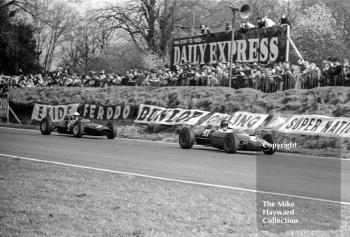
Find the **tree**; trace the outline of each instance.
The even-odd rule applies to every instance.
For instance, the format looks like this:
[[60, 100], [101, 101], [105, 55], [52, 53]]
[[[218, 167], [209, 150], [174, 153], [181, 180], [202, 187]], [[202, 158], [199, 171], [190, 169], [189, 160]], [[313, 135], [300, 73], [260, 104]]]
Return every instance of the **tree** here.
[[119, 35], [126, 36], [141, 50], [150, 50], [156, 53], [164, 56], [168, 54], [169, 43], [174, 36], [178, 36], [186, 33], [186, 35], [193, 33], [194, 29], [199, 29], [199, 24], [204, 24], [215, 29], [219, 27], [223, 29], [223, 25], [226, 20], [218, 17], [222, 12], [218, 2], [214, 0], [186, 0], [182, 1], [170, 0], [132, 0], [122, 5], [110, 5], [97, 11], [96, 18], [107, 20], [111, 29], [117, 30]]
[[339, 0], [335, 1], [329, 0], [325, 0], [325, 3], [328, 8], [332, 11], [332, 15], [333, 17], [336, 21], [336, 28], [342, 33], [344, 40], [346, 51], [345, 53], [344, 51], [344, 55], [349, 55], [350, 53], [350, 1], [346, 0]]
[[61, 64], [68, 65], [74, 70], [86, 74], [91, 68], [91, 63], [95, 61], [98, 65], [100, 61], [96, 62], [96, 58], [102, 57], [106, 55], [109, 49], [109, 45], [112, 34], [111, 30], [106, 28], [106, 23], [102, 19], [97, 20], [92, 17], [89, 17], [90, 13], [89, 11], [86, 11], [84, 16], [77, 17], [77, 21], [75, 23], [75, 27], [70, 30], [67, 30], [64, 34], [64, 38], [65, 42], [61, 45]]
[[307, 8], [303, 12], [296, 20], [296, 25], [292, 35], [299, 47], [299, 50], [306, 56], [305, 58], [311, 61], [319, 63], [332, 56], [337, 56], [338, 57], [343, 55], [345, 48], [344, 49], [343, 35], [336, 26], [336, 21], [332, 15], [331, 11], [324, 3], [320, 3]]
[[71, 7], [62, 1], [40, 0], [34, 0], [26, 5], [31, 18], [30, 22], [33, 26], [35, 30], [35, 35], [38, 49], [40, 53], [40, 61], [45, 71], [48, 71], [52, 68], [53, 64], [57, 64], [58, 55], [60, 54], [61, 46], [67, 40], [64, 36], [66, 32], [72, 30], [76, 25], [77, 20], [76, 15], [79, 15]]
[[17, 13], [12, 9], [16, 9], [17, 5], [8, 4], [16, 1], [8, 1], [0, 0], [0, 73], [11, 74], [18, 74], [21, 69], [25, 73], [37, 72], [40, 68], [37, 58], [39, 53], [36, 50], [36, 43], [33, 34], [33, 28], [29, 25], [19, 20], [14, 19]]

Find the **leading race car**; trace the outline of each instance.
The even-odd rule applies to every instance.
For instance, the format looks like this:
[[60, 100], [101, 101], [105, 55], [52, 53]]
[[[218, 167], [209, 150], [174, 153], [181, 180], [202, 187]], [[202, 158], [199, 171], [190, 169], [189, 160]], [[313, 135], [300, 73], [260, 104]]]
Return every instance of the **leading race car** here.
[[224, 150], [228, 153], [234, 153], [238, 150], [253, 151], [263, 151], [265, 154], [272, 155], [276, 152], [276, 148], [272, 144], [276, 144], [275, 137], [271, 134], [266, 134], [261, 137], [247, 133], [248, 132], [236, 131], [229, 128], [228, 122], [224, 120], [220, 123], [220, 128], [216, 128], [212, 125], [209, 125], [204, 128], [193, 128], [185, 127], [180, 130], [179, 135], [179, 144], [182, 149], [191, 149], [194, 143], [201, 145], [213, 147]]
[[64, 120], [60, 122], [54, 123], [49, 116], [45, 117], [40, 124], [40, 130], [43, 135], [50, 135], [53, 130], [61, 134], [72, 134], [76, 137], [79, 138], [84, 135], [103, 136], [107, 136], [108, 139], [115, 139], [117, 131], [115, 125], [109, 123], [105, 126], [95, 123], [94, 123], [87, 119], [82, 119], [79, 117], [79, 113], [75, 112], [73, 116], [65, 116]]

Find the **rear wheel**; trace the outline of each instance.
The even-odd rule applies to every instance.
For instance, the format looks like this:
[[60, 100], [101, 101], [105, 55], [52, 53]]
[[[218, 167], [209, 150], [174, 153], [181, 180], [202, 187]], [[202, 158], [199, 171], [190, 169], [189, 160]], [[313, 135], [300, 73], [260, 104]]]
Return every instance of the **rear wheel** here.
[[[274, 136], [271, 134], [266, 134], [264, 135], [263, 135], [262, 139], [265, 140], [271, 144], [276, 144], [276, 140]], [[262, 151], [265, 153], [263, 154], [272, 155], [276, 152], [277, 149], [274, 147], [270, 147], [270, 149]]]
[[183, 128], [182, 128], [179, 134], [179, 143], [181, 148], [184, 149], [191, 149], [193, 147], [195, 140], [195, 136], [193, 132], [190, 128], [185, 127]]
[[81, 121], [76, 121], [73, 126], [73, 134], [75, 137], [80, 138], [82, 137], [84, 133], [84, 129], [81, 123]]
[[106, 135], [108, 139], [113, 139], [115, 138], [117, 133], [117, 129], [115, 125], [111, 123], [109, 123], [105, 126], [108, 127], [110, 130], [110, 132]]
[[238, 140], [236, 135], [232, 133], [227, 133], [224, 139], [224, 149], [226, 153], [231, 153], [229, 154], [236, 153], [239, 147], [239, 145]]
[[50, 135], [53, 129], [53, 124], [51, 118], [47, 116], [48, 117], [43, 118], [41, 122], [40, 123], [40, 130], [43, 135]]

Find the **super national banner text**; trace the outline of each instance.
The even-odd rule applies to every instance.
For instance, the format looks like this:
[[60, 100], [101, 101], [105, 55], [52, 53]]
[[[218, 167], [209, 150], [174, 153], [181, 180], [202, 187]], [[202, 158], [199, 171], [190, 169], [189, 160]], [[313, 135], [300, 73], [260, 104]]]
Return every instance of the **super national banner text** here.
[[330, 117], [315, 115], [294, 115], [283, 125], [279, 129], [280, 132], [296, 134], [317, 135], [328, 135], [344, 137], [350, 137], [350, 118], [340, 118]]

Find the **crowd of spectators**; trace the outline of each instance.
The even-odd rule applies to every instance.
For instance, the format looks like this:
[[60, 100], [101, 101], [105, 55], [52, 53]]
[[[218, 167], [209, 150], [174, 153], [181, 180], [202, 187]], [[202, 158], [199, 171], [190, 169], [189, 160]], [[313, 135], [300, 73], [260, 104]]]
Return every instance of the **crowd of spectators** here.
[[230, 86], [236, 89], [250, 87], [268, 93], [293, 89], [309, 89], [317, 87], [330, 86], [350, 86], [350, 66], [347, 58], [341, 63], [334, 59], [324, 60], [322, 66], [317, 67], [315, 63], [300, 60], [296, 66], [289, 63], [249, 64], [233, 64], [231, 82], [229, 80], [230, 68], [228, 63], [219, 63], [216, 65], [206, 65], [202, 66], [186, 63], [176, 66], [173, 71], [166, 67], [162, 68], [146, 70], [134, 69], [129, 70], [122, 74], [112, 73], [106, 73], [102, 71], [98, 73], [90, 72], [86, 75], [79, 75], [70, 71], [69, 68], [59, 68], [55, 72], [33, 75], [5, 76], [0, 74], [0, 91], [9, 87], [16, 88], [42, 86], [51, 87], [57, 86], [70, 87], [97, 87], [120, 86], [120, 85], [129, 86]]

